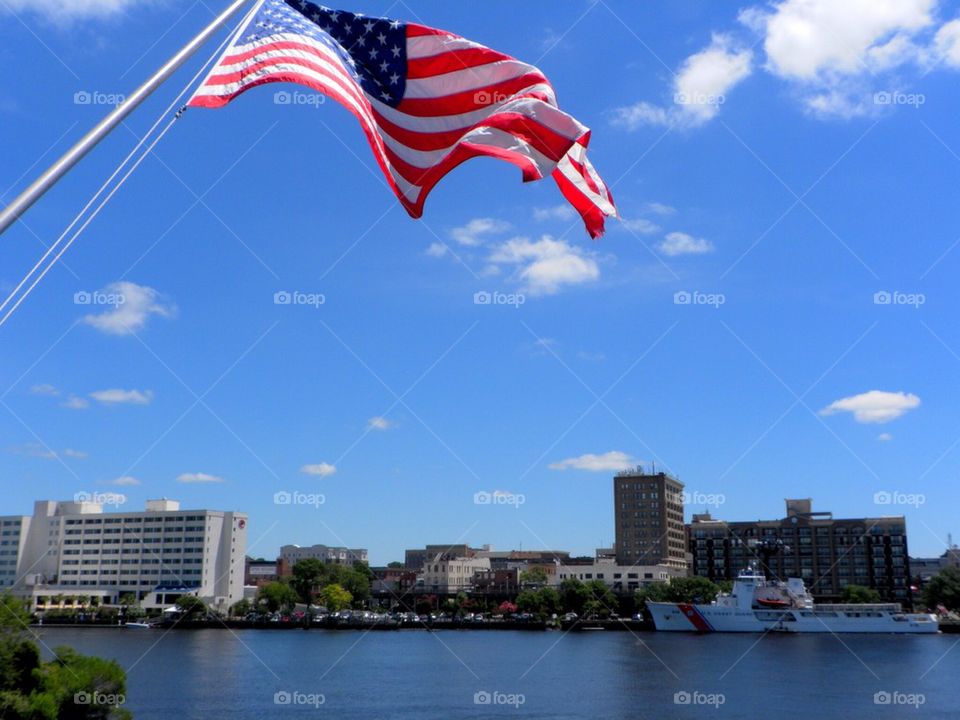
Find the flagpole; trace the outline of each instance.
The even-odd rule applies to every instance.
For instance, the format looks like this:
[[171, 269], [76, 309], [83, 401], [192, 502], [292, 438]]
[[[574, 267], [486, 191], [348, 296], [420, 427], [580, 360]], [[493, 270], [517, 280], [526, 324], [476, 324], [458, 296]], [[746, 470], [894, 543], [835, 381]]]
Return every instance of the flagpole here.
[[0, 212], [0, 236], [5, 231], [88, 153], [154, 92], [162, 84], [191, 57], [226, 23], [245, 5], [252, 0], [235, 0], [202, 31], [173, 56], [153, 75], [85, 135], [27, 188]]

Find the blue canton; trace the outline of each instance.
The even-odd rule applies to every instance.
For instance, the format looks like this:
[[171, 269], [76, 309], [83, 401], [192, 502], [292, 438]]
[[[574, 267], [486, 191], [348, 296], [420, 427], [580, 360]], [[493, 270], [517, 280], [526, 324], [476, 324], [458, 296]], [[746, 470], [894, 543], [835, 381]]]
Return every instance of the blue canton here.
[[407, 67], [406, 38], [406, 25], [399, 21], [377, 18], [369, 18], [363, 15], [337, 11], [302, 0], [266, 0], [249, 25], [237, 44], [253, 42], [278, 33], [292, 33], [307, 37], [330, 48], [338, 55], [348, 71], [367, 93], [394, 107], [402, 101], [405, 92]]

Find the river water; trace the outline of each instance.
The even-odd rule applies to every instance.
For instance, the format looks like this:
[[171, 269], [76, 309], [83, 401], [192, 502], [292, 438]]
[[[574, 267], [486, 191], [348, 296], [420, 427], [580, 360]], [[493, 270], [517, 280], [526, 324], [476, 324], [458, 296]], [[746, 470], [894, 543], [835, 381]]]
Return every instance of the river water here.
[[62, 645], [117, 660], [127, 671], [128, 690], [124, 705], [137, 719], [176, 718], [259, 720], [288, 717], [359, 719], [539, 718], [557, 720], [568, 718], [750, 718], [795, 715], [812, 720], [823, 718], [960, 718], [960, 636], [702, 635], [615, 632], [409, 631], [376, 632], [304, 630], [156, 630], [44, 628], [38, 636], [47, 649]]

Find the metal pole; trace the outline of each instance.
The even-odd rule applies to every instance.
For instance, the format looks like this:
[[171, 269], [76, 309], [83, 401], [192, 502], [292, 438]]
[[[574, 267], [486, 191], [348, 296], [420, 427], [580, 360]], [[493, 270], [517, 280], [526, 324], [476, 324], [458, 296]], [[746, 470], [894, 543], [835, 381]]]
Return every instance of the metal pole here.
[[0, 213], [0, 236], [4, 233], [9, 227], [120, 123], [141, 104], [197, 51], [218, 30], [245, 5], [252, 0], [234, 0], [229, 7], [225, 10], [122, 103], [103, 119], [5, 208]]

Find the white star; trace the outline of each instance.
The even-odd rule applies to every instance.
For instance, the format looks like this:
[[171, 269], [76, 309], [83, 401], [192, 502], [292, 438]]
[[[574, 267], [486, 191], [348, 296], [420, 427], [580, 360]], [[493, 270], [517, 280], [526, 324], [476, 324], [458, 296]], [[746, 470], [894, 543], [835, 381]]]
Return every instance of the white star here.
[[312, 15], [312, 19], [315, 23], [319, 23], [320, 19], [320, 15], [315, 13]]
[[307, 3], [303, 0], [299, 1], [299, 5], [301, 9], [305, 9], [307, 5]]
[[362, 35], [357, 39], [356, 44], [360, 47], [365, 47], [365, 39]]
[[334, 11], [330, 13], [330, 18], [333, 23], [335, 23], [339, 20], [340, 12], [336, 11]]
[[398, 29], [400, 25], [400, 21], [396, 20], [390, 21], [390, 25], [392, 29]]
[[365, 25], [365, 33], [367, 33], [371, 32], [375, 24], [371, 21], [368, 21]]
[[385, 73], [389, 68], [389, 63], [385, 61], [385, 62], [381, 63], [380, 67], [381, 71]]
[[387, 37], [381, 32], [378, 36], [377, 39], [381, 44], [381, 45], [385, 45], [387, 41]]
[[391, 50], [395, 58], [399, 58], [401, 53], [401, 48], [397, 46], [394, 46]]
[[399, 74], [393, 73], [390, 77], [391, 84], [396, 84], [399, 82], [400, 78]]
[[390, 101], [391, 99], [391, 94], [385, 91], [381, 93], [381, 95], [385, 101]]
[[375, 48], [374, 49], [370, 51], [370, 59], [372, 60], [376, 60], [378, 55], [380, 54], [380, 51]]

